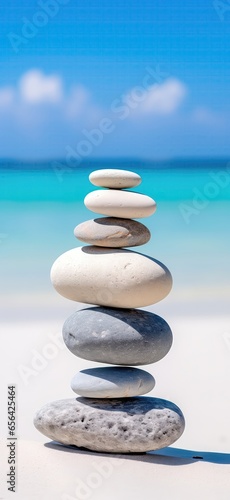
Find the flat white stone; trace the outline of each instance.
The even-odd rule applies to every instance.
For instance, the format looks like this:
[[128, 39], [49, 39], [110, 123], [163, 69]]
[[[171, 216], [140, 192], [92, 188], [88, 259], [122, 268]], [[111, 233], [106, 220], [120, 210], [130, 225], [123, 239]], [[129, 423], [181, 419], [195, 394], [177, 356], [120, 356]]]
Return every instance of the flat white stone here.
[[129, 219], [123, 219], [112, 217], [103, 217], [95, 219], [89, 220], [77, 225], [74, 231], [74, 235], [80, 240], [92, 245], [117, 248], [128, 247], [142, 245], [148, 242], [151, 236], [150, 232], [146, 226], [137, 221]]
[[151, 197], [131, 191], [125, 191], [112, 189], [106, 190], [96, 190], [91, 192], [85, 197], [84, 202], [85, 206], [90, 210], [103, 215], [121, 218], [137, 219], [147, 217], [153, 214], [156, 210], [156, 202]]
[[133, 172], [120, 169], [101, 169], [92, 172], [89, 177], [90, 182], [94, 185], [101, 187], [113, 188], [116, 189], [129, 188], [134, 187], [140, 184], [142, 179], [139, 175]]
[[85, 303], [125, 308], [135, 308], [147, 306], [155, 303], [165, 298], [171, 290], [172, 284], [172, 277], [165, 265], [152, 258], [130, 250], [105, 248], [93, 246], [86, 246], [72, 249], [61, 255], [54, 263], [51, 270], [51, 280], [54, 287], [61, 295], [71, 300]]
[[34, 424], [38, 431], [51, 439], [67, 445], [73, 445], [87, 448], [94, 451], [123, 453], [136, 452], [142, 452], [164, 448], [175, 442], [183, 432], [185, 424], [182, 412], [176, 405], [166, 400], [148, 397], [138, 397], [123, 399], [99, 399], [81, 398], [56, 401], [45, 406], [35, 415]]
[[90, 398], [124, 398], [142, 395], [151, 391], [155, 385], [155, 381], [151, 374], [143, 370], [131, 367], [113, 367], [107, 367], [86, 369], [81, 371], [74, 376], [71, 382], [71, 389], [79, 395]]

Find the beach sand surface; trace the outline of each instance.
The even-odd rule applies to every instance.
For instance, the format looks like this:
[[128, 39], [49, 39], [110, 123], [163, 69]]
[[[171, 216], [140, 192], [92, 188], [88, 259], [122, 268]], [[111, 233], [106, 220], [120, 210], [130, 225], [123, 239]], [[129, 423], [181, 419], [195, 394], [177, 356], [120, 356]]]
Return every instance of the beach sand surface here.
[[97, 500], [112, 499], [139, 499], [143, 496], [164, 499], [189, 498], [226, 500], [230, 498], [230, 440], [229, 423], [230, 405], [229, 390], [230, 368], [230, 316], [206, 316], [181, 316], [174, 314], [164, 315], [173, 330], [174, 340], [172, 348], [166, 357], [157, 363], [140, 367], [152, 373], [156, 380], [156, 386], [147, 396], [164, 398], [174, 402], [182, 409], [186, 422], [184, 434], [172, 447], [152, 453], [131, 455], [112, 455], [65, 447], [54, 443], [37, 431], [33, 425], [34, 414], [46, 403], [54, 400], [75, 397], [70, 387], [70, 381], [74, 374], [84, 368], [103, 365], [75, 357], [66, 348], [62, 339], [61, 330], [66, 316], [81, 306], [70, 303], [67, 308], [60, 309], [55, 318], [53, 314], [42, 320], [31, 309], [27, 319], [6, 321], [2, 326], [1, 365], [3, 375], [0, 382], [3, 406], [0, 413], [1, 443], [1, 498], [11, 498], [12, 493], [7, 490], [8, 455], [7, 440], [7, 385], [16, 385], [17, 413], [17, 491], [14, 498], [18, 500], [68, 500], [90, 498]]

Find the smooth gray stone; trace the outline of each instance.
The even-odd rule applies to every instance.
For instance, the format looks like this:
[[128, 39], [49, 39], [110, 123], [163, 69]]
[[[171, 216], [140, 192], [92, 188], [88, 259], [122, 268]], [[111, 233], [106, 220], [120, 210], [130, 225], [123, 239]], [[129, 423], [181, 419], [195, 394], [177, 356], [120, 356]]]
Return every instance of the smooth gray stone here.
[[34, 424], [38, 431], [51, 439], [64, 444], [87, 448], [94, 451], [126, 453], [133, 452], [143, 452], [151, 450], [155, 450], [169, 446], [177, 440], [183, 432], [185, 424], [183, 415], [180, 409], [172, 403], [162, 399], [147, 397], [137, 397], [124, 399], [92, 399], [82, 398], [61, 400], [50, 403], [43, 407], [35, 416]]
[[99, 218], [88, 220], [75, 227], [74, 234], [79, 240], [97, 246], [111, 247], [115, 248], [130, 247], [141, 245], [143, 245], [149, 241], [151, 236], [149, 229], [144, 225], [134, 220], [111, 217], [102, 217]]
[[151, 391], [155, 385], [155, 381], [151, 374], [143, 370], [130, 367], [100, 367], [96, 368], [86, 369], [81, 371], [74, 376], [71, 382], [71, 387], [74, 392], [81, 396], [91, 398], [124, 398], [142, 395]]
[[104, 363], [122, 365], [141, 365], [153, 363], [163, 358], [168, 352], [172, 344], [172, 333], [170, 328], [166, 321], [159, 316], [147, 311], [131, 309], [121, 309], [101, 307], [92, 307], [77, 311], [66, 320], [63, 327], [63, 335], [64, 341], [69, 350], [75, 355], [81, 358]]

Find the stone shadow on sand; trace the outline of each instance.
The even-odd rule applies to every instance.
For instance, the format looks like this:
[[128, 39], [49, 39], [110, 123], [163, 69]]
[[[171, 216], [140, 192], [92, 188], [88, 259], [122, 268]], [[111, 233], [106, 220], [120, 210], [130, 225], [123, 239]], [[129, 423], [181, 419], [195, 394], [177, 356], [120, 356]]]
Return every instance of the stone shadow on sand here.
[[167, 447], [157, 451], [152, 451], [148, 452], [153, 456], [157, 455], [160, 456], [185, 459], [193, 459], [193, 461], [202, 461], [211, 463], [222, 464], [230, 464], [230, 454], [226, 453], [203, 451], [198, 451], [182, 449], [179, 449], [171, 447]]
[[85, 448], [80, 448], [76, 446], [64, 445], [54, 441], [52, 441], [44, 444], [45, 447], [59, 451], [71, 453], [75, 453], [93, 456], [95, 457], [114, 458], [132, 460], [155, 464], [176, 466], [187, 465], [193, 463], [197, 463], [197, 461], [201, 461], [218, 464], [230, 464], [230, 454], [214, 452], [206, 452], [173, 448], [174, 447], [168, 447], [155, 451], [151, 451], [144, 453], [121, 453], [117, 454], [115, 453], [97, 452], [91, 451]]
[[171, 456], [157, 455], [157, 452], [135, 453], [115, 453], [97, 452], [91, 451], [85, 448], [79, 448], [75, 446], [65, 445], [52, 441], [43, 445], [47, 448], [53, 449], [58, 451], [77, 454], [82, 455], [88, 455], [92, 458], [100, 457], [106, 459], [115, 458], [125, 460], [131, 460], [140, 461], [145, 463], [149, 463], [163, 465], [173, 465], [171, 466], [187, 465], [197, 461], [190, 458], [175, 457]]

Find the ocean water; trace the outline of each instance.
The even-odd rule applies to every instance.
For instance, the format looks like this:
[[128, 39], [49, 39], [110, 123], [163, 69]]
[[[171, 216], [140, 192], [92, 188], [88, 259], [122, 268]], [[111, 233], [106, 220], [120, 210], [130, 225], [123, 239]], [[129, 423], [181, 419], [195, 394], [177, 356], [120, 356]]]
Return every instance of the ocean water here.
[[165, 263], [173, 274], [174, 286], [167, 305], [176, 312], [197, 314], [210, 312], [220, 314], [229, 312], [230, 282], [230, 261], [229, 257], [230, 239], [230, 170], [227, 161], [195, 161], [163, 163], [119, 162], [89, 163], [78, 169], [71, 168], [60, 162], [24, 165], [20, 163], [7, 164], [2, 162], [0, 166], [0, 211], [1, 215], [0, 230], [1, 280], [3, 300], [7, 306], [20, 307], [20, 297], [28, 297], [28, 301], [37, 296], [41, 304], [43, 300], [48, 303], [53, 294], [49, 279], [49, 271], [54, 260], [63, 252], [80, 244], [73, 235], [73, 228], [81, 222], [95, 216], [84, 207], [83, 199], [88, 192], [96, 188], [89, 183], [88, 176], [93, 169], [114, 167], [134, 170], [142, 176], [142, 184], [134, 190], [147, 194], [155, 199], [158, 205], [157, 211], [152, 217], [140, 220], [150, 228], [152, 237], [149, 243], [134, 250], [151, 255]]

